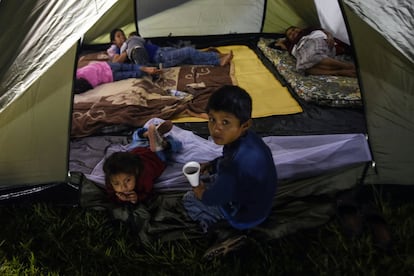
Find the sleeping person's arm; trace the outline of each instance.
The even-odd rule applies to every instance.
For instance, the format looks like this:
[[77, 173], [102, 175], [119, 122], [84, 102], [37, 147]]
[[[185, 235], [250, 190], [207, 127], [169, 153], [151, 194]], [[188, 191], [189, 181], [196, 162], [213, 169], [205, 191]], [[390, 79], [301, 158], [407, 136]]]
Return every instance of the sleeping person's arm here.
[[128, 56], [127, 58], [127, 53], [126, 51], [120, 54], [115, 54], [113, 57], [112, 62], [121, 63], [123, 63], [127, 60]]

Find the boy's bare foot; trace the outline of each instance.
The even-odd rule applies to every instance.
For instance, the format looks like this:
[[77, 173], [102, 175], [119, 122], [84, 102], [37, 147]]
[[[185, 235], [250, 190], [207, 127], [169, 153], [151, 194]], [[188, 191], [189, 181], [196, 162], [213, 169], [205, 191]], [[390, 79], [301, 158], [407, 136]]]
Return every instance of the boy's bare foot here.
[[[173, 125], [172, 121], [168, 120], [166, 120], [158, 124], [155, 125], [155, 129], [158, 131], [159, 135], [163, 136], [165, 134], [171, 130], [173, 126]], [[144, 138], [148, 138], [148, 130], [142, 134], [143, 139]]]
[[162, 136], [171, 130], [173, 126], [172, 122], [170, 120], [166, 120], [161, 123], [157, 125], [156, 124], [156, 129], [161, 136]]
[[163, 144], [164, 139], [163, 138], [158, 132], [155, 125], [150, 125], [148, 129], [148, 138], [150, 146], [150, 150], [154, 152], [160, 151], [164, 149], [164, 142]]
[[231, 50], [230, 53], [225, 55], [221, 57], [220, 58], [220, 66], [224, 66], [230, 63], [233, 57], [233, 53]]

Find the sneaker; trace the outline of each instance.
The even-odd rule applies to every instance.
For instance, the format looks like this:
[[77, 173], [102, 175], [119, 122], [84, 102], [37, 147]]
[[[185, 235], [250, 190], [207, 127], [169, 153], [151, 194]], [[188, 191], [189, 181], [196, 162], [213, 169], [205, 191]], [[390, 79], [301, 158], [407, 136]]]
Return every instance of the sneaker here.
[[161, 151], [164, 149], [163, 142], [163, 138], [157, 130], [155, 125], [150, 125], [148, 129], [148, 137], [151, 151], [155, 152], [160, 151]]
[[158, 132], [160, 136], [162, 136], [171, 130], [173, 126], [172, 122], [170, 120], [166, 120], [161, 123], [157, 125], [156, 124], [156, 129]]

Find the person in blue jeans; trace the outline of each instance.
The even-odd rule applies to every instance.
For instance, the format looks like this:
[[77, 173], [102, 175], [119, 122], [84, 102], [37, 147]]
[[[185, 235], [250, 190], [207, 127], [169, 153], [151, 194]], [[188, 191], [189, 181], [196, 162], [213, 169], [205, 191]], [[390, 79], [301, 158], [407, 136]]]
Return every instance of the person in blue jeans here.
[[209, 99], [206, 110], [209, 118], [208, 125], [210, 135], [216, 144], [223, 145], [223, 152], [222, 156], [210, 162], [202, 164], [200, 172], [201, 178], [199, 186], [195, 187], [183, 196], [183, 204], [189, 216], [200, 224], [205, 233], [212, 224], [224, 219], [234, 228], [238, 230], [245, 230], [250, 229], [264, 222], [270, 213], [277, 185], [277, 174], [271, 151], [261, 138], [250, 129], [251, 123], [252, 99], [246, 91], [238, 86], [226, 85], [214, 92]]
[[[233, 57], [232, 51], [226, 54], [219, 53], [218, 51], [201, 51], [191, 47], [184, 47], [180, 48], [170, 47], [162, 47], [147, 41], [133, 32], [127, 39], [122, 29], [117, 28], [110, 31], [110, 39], [112, 44], [107, 51], [108, 55], [113, 62], [127, 62], [128, 60], [137, 63], [141, 63], [145, 60], [148, 60], [148, 64], [153, 64], [160, 65], [164, 68], [187, 64], [196, 65], [205, 65], [224, 66], [230, 63]], [[139, 49], [144, 51], [135, 51]]]
[[149, 67], [136, 64], [120, 63], [116, 63], [101, 61], [103, 62], [94, 62], [87, 64], [87, 65], [77, 69], [76, 75], [76, 79], [74, 85], [74, 91], [76, 94], [81, 93], [94, 88], [99, 85], [104, 83], [108, 83], [125, 79], [132, 78], [140, 78], [146, 75], [152, 75], [159, 74], [160, 70], [155, 67]]

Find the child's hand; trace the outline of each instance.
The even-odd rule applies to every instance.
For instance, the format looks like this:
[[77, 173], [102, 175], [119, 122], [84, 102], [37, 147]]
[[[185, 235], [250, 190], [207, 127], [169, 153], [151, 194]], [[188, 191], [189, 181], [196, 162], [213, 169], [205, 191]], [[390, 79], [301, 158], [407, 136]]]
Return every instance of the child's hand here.
[[142, 71], [151, 75], [158, 74], [162, 73], [161, 72], [161, 70], [155, 67], [149, 67], [143, 66], [139, 69]]
[[193, 188], [193, 191], [197, 199], [201, 200], [203, 194], [205, 190], [205, 185], [200, 179], [200, 181], [199, 185]]
[[279, 50], [287, 50], [286, 42], [286, 38], [280, 38], [276, 40], [273, 44], [274, 45], [269, 47], [274, 48], [275, 48]]
[[135, 191], [130, 191], [132, 192], [122, 193], [116, 193], [116, 197], [117, 196], [119, 200], [126, 202], [130, 202], [134, 204], [137, 202], [137, 195]]
[[211, 170], [212, 170], [212, 166], [210, 162], [205, 162], [207, 163], [201, 163], [200, 166], [200, 172], [201, 176], [203, 174], [210, 174]]
[[328, 46], [331, 50], [335, 45], [335, 41], [334, 38], [332, 34], [326, 31], [324, 31], [327, 36], [326, 41], [328, 45]]

